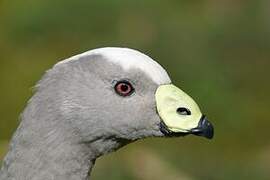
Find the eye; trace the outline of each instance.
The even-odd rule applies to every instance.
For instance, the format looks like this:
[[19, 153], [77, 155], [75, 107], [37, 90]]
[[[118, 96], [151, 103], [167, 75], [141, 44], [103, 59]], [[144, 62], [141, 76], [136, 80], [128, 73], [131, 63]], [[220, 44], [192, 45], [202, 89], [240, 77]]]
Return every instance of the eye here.
[[130, 82], [127, 81], [127, 80], [124, 80], [117, 82], [114, 88], [117, 94], [121, 96], [127, 96], [131, 95], [134, 91], [134, 89]]

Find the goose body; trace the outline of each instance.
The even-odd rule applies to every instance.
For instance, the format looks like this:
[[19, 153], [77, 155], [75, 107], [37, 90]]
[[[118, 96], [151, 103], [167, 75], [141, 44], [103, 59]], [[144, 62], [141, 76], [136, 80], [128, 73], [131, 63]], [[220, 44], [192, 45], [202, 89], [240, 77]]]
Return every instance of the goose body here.
[[104, 154], [114, 151], [127, 144], [139, 139], [150, 137], [178, 136], [188, 134], [193, 134], [212, 138], [213, 134], [212, 126], [201, 113], [195, 102], [181, 90], [172, 85], [168, 74], [159, 64], [149, 57], [135, 50], [124, 48], [99, 48], [70, 58], [60, 62], [50, 69], [46, 73], [36, 86], [36, 91], [34, 95], [29, 101], [20, 118], [20, 124], [12, 138], [8, 152], [4, 159], [0, 174], [0, 180], [84, 180], [89, 179], [91, 170], [95, 163], [96, 159]]

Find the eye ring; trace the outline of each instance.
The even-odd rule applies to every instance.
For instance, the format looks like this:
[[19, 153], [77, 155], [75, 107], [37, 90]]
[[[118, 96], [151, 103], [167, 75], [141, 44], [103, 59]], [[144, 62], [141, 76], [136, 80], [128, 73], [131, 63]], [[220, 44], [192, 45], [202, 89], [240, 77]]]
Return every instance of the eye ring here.
[[133, 86], [132, 85], [129, 81], [125, 80], [120, 80], [122, 81], [119, 81], [115, 84], [114, 89], [117, 94], [124, 97], [129, 96], [132, 94], [133, 94], [134, 90]]

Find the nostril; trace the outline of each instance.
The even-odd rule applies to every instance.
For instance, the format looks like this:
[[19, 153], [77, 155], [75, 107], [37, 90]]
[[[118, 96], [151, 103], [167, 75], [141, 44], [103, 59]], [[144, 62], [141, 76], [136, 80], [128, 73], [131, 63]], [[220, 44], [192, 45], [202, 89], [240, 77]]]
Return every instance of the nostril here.
[[177, 110], [177, 113], [181, 115], [191, 115], [191, 111], [188, 109], [183, 107], [179, 107]]

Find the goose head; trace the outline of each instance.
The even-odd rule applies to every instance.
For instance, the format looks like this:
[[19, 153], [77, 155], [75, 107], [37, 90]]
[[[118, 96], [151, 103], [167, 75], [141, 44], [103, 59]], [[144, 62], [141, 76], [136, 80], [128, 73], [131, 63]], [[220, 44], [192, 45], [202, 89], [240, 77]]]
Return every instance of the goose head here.
[[115, 146], [104, 151], [101, 154], [108, 152], [128, 143], [146, 137], [163, 137], [181, 136], [192, 134], [202, 136], [211, 139], [213, 136], [213, 127], [202, 113], [194, 100], [184, 92], [173, 84], [165, 69], [150, 57], [136, 50], [125, 48], [102, 48], [95, 49], [60, 62], [54, 66], [51, 73], [56, 82], [51, 85], [55, 91], [54, 99], [59, 103], [57, 106], [63, 118], [78, 134], [83, 142], [92, 142], [96, 139], [111, 140], [115, 142]]
[[183, 91], [174, 85], [167, 73], [158, 63], [148, 56], [136, 50], [125, 48], [99, 48], [69, 58], [58, 63], [46, 73], [36, 86], [36, 91], [21, 116], [21, 122], [12, 139], [9, 151], [5, 158], [0, 174], [0, 179], [21, 179], [25, 180], [36, 179], [57, 179], [61, 180], [76, 179], [87, 179], [92, 166], [94, 165], [95, 159], [104, 154], [114, 151], [127, 144], [146, 137], [167, 137], [182, 136], [192, 134], [212, 139], [213, 135], [213, 126], [201, 112], [194, 100]]

